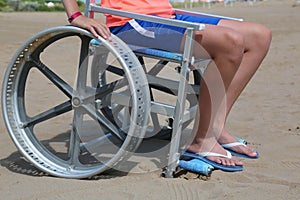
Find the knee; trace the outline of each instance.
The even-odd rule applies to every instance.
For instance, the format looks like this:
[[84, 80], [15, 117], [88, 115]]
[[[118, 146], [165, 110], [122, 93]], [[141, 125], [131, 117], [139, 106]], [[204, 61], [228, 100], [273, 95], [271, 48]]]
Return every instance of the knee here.
[[258, 24], [257, 24], [251, 28], [251, 34], [252, 34], [251, 38], [253, 38], [253, 41], [251, 42], [256, 42], [257, 48], [262, 49], [268, 50], [272, 39], [272, 33], [270, 29], [262, 25]]

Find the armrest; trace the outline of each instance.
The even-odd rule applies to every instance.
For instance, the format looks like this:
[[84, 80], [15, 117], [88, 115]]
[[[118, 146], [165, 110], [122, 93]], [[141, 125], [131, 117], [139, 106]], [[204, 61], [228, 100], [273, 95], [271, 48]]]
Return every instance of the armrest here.
[[240, 18], [236, 18], [224, 16], [211, 14], [199, 12], [190, 11], [181, 9], [175, 9], [175, 13], [178, 14], [185, 14], [193, 16], [206, 17], [215, 17], [222, 18], [230, 20], [242, 21], [244, 20]]
[[94, 4], [90, 4], [89, 9], [92, 12], [96, 12], [105, 14], [109, 14], [123, 17], [137, 19], [151, 22], [163, 24], [167, 25], [180, 27], [185, 28], [191, 28], [195, 30], [202, 30], [205, 28], [205, 24], [194, 23], [190, 22], [186, 22], [177, 20], [173, 20], [166, 18], [159, 17], [150, 15], [140, 14], [135, 13], [131, 12], [123, 11], [115, 9], [101, 7]]

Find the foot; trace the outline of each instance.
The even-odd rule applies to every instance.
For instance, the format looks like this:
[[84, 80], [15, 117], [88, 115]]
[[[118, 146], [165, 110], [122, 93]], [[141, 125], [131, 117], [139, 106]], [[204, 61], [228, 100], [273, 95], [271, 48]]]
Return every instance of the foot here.
[[[240, 154], [244, 154], [250, 157], [254, 157], [253, 158], [257, 157], [257, 152], [250, 147], [246, 145], [237, 145], [239, 146], [230, 147], [231, 150]], [[227, 144], [231, 143], [238, 142], [238, 141], [235, 137], [230, 134], [225, 130], [223, 130], [223, 131], [219, 138], [218, 139], [218, 143], [222, 145], [223, 144]]]
[[[208, 152], [220, 154], [226, 156], [227, 154], [226, 150], [214, 139], [204, 139], [203, 141], [199, 142], [194, 141], [188, 148], [187, 150], [194, 153]], [[242, 166], [243, 164], [242, 162], [235, 158], [234, 157], [228, 158], [221, 156], [206, 156], [207, 159], [216, 163], [221, 164], [225, 166], [238, 166], [238, 165]]]

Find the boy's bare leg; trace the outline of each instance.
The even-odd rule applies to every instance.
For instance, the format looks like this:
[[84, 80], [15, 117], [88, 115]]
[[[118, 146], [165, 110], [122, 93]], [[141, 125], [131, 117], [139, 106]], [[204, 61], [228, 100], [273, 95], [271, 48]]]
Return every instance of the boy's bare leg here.
[[[269, 30], [263, 26], [253, 23], [222, 20], [219, 24], [219, 26], [227, 27], [231, 30], [216, 28], [208, 28], [207, 32], [196, 37], [196, 40], [205, 48], [216, 64], [217, 68], [210, 66], [205, 74], [200, 93], [201, 98], [199, 99], [200, 115], [199, 128], [193, 143], [189, 146], [189, 150], [195, 152], [202, 152], [206, 151], [218, 153], [225, 155], [225, 151], [220, 144], [236, 142], [236, 139], [225, 130], [225, 121], [234, 103], [256, 71], [264, 58], [269, 48], [271, 38], [271, 34]], [[213, 34], [209, 30], [213, 30], [221, 35], [228, 34], [232, 36], [231, 40], [239, 41], [242, 37], [243, 42], [237, 42], [244, 45], [240, 49], [243, 49], [242, 57], [239, 65], [232, 65], [237, 67], [235, 72], [232, 71], [225, 67], [233, 57], [226, 57], [225, 54], [221, 54], [224, 58], [221, 63], [219, 58], [215, 53], [221, 53], [213, 51], [215, 47], [218, 51], [222, 51], [222, 44], [229, 45], [230, 50], [234, 55], [233, 49], [239, 49], [230, 45], [227, 40], [221, 37], [221, 45], [217, 46], [211, 45], [210, 37], [206, 33]], [[224, 165], [241, 165], [242, 163], [235, 159], [229, 159], [217, 157], [207, 157], [208, 159]], [[249, 156], [256, 156], [256, 152], [248, 146], [238, 146], [233, 148], [234, 151], [245, 154]], [[216, 78], [217, 71], [211, 70], [216, 68], [220, 72], [224, 86], [223, 97], [222, 99], [222, 91], [218, 91], [220, 79]], [[236, 56], [236, 61], [240, 60]], [[212, 38], [216, 35], [210, 35]], [[226, 30], [227, 33], [221, 32]], [[234, 77], [230, 78], [231, 74]], [[197, 54], [197, 47], [195, 49]]]
[[[270, 45], [271, 39], [271, 31], [262, 25], [249, 22], [240, 22], [224, 20], [220, 20], [219, 26], [229, 27], [234, 30], [238, 30], [243, 36], [245, 46], [243, 58], [239, 67], [233, 79], [228, 88], [226, 94], [227, 98], [226, 115], [226, 119], [232, 107], [235, 102], [260, 65], [267, 53]], [[236, 138], [223, 129], [222, 133], [218, 139], [219, 144], [225, 144], [229, 143], [236, 142]], [[247, 146], [236, 146], [231, 149], [235, 151], [252, 157], [256, 156], [256, 152], [251, 148]]]
[[[212, 25], [207, 25], [204, 31], [197, 32], [195, 37], [196, 43], [194, 50], [196, 58], [206, 56], [201, 46], [205, 49], [208, 54], [214, 61], [207, 69], [203, 77], [201, 85], [199, 102], [200, 114], [198, 115], [199, 125], [196, 135], [192, 143], [187, 150], [197, 153], [202, 152], [211, 152], [226, 155], [226, 151], [221, 146], [218, 142], [217, 139], [223, 131], [225, 122], [227, 109], [226, 108], [227, 102], [226, 93], [242, 61], [244, 50], [244, 41], [242, 35], [225, 27], [214, 26]], [[218, 163], [230, 166], [241, 165], [243, 163], [234, 158], [215, 157], [207, 156], [206, 158]]]

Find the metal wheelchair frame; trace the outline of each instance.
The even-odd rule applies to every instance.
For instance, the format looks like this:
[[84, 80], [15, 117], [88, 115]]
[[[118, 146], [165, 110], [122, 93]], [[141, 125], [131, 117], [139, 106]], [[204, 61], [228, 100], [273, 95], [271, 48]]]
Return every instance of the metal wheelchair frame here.
[[[180, 142], [185, 123], [191, 123], [195, 116], [197, 109], [197, 101], [192, 101], [190, 106], [187, 110], [184, 103], [189, 95], [198, 96], [199, 87], [201, 76], [200, 67], [207, 66], [210, 60], [195, 60], [192, 55], [193, 48], [194, 30], [204, 30], [205, 25], [178, 21], [105, 8], [95, 5], [92, 1], [86, 0], [85, 16], [93, 17], [94, 12], [115, 15], [187, 28], [187, 34], [183, 54], [169, 52], [153, 49], [140, 49], [133, 52], [125, 43], [114, 35], [112, 41], [107, 41], [101, 38], [95, 38], [87, 31], [71, 26], [54, 27], [36, 34], [23, 43], [15, 53], [9, 64], [4, 78], [2, 92], [2, 105], [4, 118], [10, 135], [16, 146], [27, 160], [43, 171], [55, 176], [70, 178], [83, 178], [98, 174], [122, 164], [139, 146], [146, 135], [150, 116], [154, 122], [159, 124], [153, 129], [160, 129], [161, 127], [157, 119], [157, 114], [166, 116], [170, 119], [168, 130], [172, 132], [167, 165], [163, 173], [167, 177], [172, 177], [179, 163], [181, 153]], [[70, 37], [77, 37], [80, 41], [80, 55], [76, 81], [74, 88], [58, 74], [51, 65], [47, 65], [42, 59], [43, 52], [56, 42]], [[53, 106], [45, 111], [40, 111], [35, 114], [29, 114], [27, 91], [30, 84], [33, 69], [42, 73], [49, 82], [61, 91], [68, 98], [62, 103]], [[61, 158], [58, 151], [54, 151], [52, 146], [41, 139], [36, 126], [43, 126], [43, 123], [69, 112], [73, 113], [71, 125], [67, 140], [67, 152]], [[86, 114], [100, 126], [101, 136], [83, 140], [82, 127]], [[170, 80], [156, 76], [168, 62], [179, 63], [179, 81]], [[164, 92], [176, 94], [176, 106], [153, 101], [151, 89], [158, 89]], [[105, 143], [113, 144], [118, 148], [112, 152], [89, 153], [91, 146], [96, 145], [100, 146]], [[145, 72], [144, 58], [154, 58], [159, 60], [149, 72]], [[217, 16], [181, 10], [176, 10], [177, 13], [187, 13], [198, 16]], [[189, 78], [192, 65], [194, 74], [195, 84], [189, 84]], [[100, 160], [94, 159], [90, 162], [85, 163], [84, 159], [96, 156], [102, 157]], [[108, 80], [107, 72], [119, 77], [113, 81]], [[114, 57], [113, 62], [107, 63], [108, 56]], [[87, 85], [89, 72], [91, 76], [91, 85]], [[93, 59], [91, 66], [88, 58], [92, 55]], [[122, 118], [118, 117], [122, 110]], [[107, 154], [113, 154], [109, 158]], [[228, 19], [238, 19], [226, 17]]]

